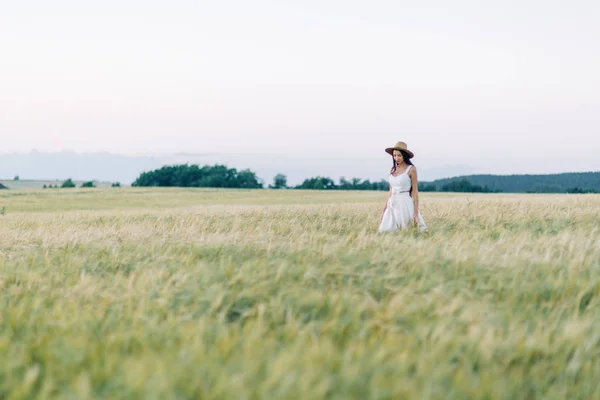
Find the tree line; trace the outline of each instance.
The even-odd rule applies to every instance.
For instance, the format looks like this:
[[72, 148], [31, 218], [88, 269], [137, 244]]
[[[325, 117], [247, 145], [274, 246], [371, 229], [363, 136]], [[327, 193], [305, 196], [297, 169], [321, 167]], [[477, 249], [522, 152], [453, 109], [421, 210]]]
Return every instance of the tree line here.
[[[59, 188], [63, 189], [68, 188], [76, 188], [75, 182], [70, 178], [66, 179], [60, 186], [58, 184], [52, 185], [53, 184], [48, 185], [44, 184], [42, 188], [45, 189]], [[96, 181], [88, 181], [81, 183], [80, 188], [96, 188]], [[111, 187], [121, 187], [120, 182], [115, 182], [111, 184]]]
[[486, 187], [492, 192], [523, 193], [600, 193], [600, 172], [579, 172], [577, 173], [568, 173], [537, 175], [474, 175], [442, 179], [424, 183], [423, 184], [429, 186], [438, 190], [449, 184], [455, 184], [459, 181], [465, 181], [477, 186]]
[[[163, 167], [152, 171], [144, 172], [133, 182], [132, 187], [201, 187], [224, 188], [238, 188], [253, 189], [264, 188], [264, 183], [257, 177], [255, 173], [247, 169], [238, 172], [235, 168], [228, 168], [223, 165], [203, 166], [183, 164]], [[342, 176], [337, 183], [332, 178], [321, 176], [307, 178], [300, 184], [293, 186], [288, 186], [287, 177], [283, 174], [277, 174], [267, 188], [276, 189], [334, 190], [368, 190], [385, 191], [389, 190], [389, 184], [387, 180], [373, 181], [356, 178], [347, 179]], [[450, 192], [494, 192], [486, 186], [475, 185], [465, 180], [459, 180], [446, 183], [440, 187], [439, 191]], [[420, 182], [419, 191], [438, 191], [435, 185]]]
[[139, 177], [131, 185], [135, 187], [149, 187], [153, 186], [176, 187], [202, 187], [225, 188], [243, 188], [248, 189], [263, 188], [263, 184], [253, 171], [246, 169], [238, 172], [235, 168], [228, 168], [223, 165], [206, 166], [200, 167], [197, 165], [181, 164], [183, 165], [164, 166], [155, 170], [141, 173]]
[[[431, 182], [419, 181], [419, 192], [451, 192], [496, 193], [500, 192], [527, 193], [600, 193], [600, 172], [588, 172], [586, 173], [570, 173], [550, 175], [515, 175], [509, 176], [487, 175], [476, 175], [442, 179]], [[142, 172], [131, 185], [135, 187], [196, 187], [258, 189], [266, 187], [264, 182], [248, 169], [239, 170], [222, 165], [204, 166], [183, 164], [166, 166], [150, 171]], [[267, 187], [273, 189], [343, 190], [367, 190], [386, 191], [390, 189], [387, 180], [374, 181], [341, 177], [338, 182], [329, 177], [321, 176], [307, 178], [297, 185], [288, 185], [287, 178], [284, 174], [277, 174]], [[62, 188], [76, 187], [72, 180], [68, 179], [61, 184]], [[95, 187], [95, 182], [82, 182], [81, 187]], [[118, 182], [111, 186], [120, 187]]]

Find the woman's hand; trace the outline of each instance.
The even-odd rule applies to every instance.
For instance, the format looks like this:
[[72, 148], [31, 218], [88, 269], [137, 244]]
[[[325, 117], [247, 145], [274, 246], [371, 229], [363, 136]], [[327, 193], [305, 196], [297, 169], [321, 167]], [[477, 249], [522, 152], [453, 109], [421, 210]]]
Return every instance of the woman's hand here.
[[415, 214], [413, 218], [413, 220], [415, 227], [418, 227], [419, 223], [418, 216], [418, 214]]

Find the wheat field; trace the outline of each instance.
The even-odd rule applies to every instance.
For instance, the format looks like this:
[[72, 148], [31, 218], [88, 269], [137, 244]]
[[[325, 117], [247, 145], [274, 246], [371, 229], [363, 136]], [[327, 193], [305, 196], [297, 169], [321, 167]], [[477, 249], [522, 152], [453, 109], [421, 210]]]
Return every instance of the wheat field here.
[[5, 399], [511, 399], [587, 399], [600, 397], [600, 195], [421, 194], [421, 211], [431, 231], [378, 234], [376, 229], [387, 193], [251, 190], [121, 189], [2, 191], [0, 195], [0, 355], [0, 398]]

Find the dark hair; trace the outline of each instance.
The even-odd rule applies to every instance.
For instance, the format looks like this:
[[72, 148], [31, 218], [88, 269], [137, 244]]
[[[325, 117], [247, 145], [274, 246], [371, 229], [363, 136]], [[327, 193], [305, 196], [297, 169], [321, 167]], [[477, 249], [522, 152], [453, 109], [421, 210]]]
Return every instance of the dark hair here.
[[[404, 162], [409, 165], [413, 165], [409, 157], [409, 154], [403, 150], [399, 150], [401, 153], [403, 157]], [[390, 172], [392, 175], [396, 172], [397, 168], [397, 165], [394, 158], [393, 157], [393, 152], [392, 155], [392, 159], [393, 165]]]

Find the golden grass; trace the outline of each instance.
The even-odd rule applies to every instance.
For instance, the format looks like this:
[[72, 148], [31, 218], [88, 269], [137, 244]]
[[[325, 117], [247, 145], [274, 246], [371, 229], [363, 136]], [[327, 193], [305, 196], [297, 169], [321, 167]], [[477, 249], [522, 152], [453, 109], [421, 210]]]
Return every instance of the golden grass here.
[[284, 399], [439, 399], [592, 398], [600, 392], [598, 353], [600, 349], [600, 195], [483, 195], [422, 194], [422, 213], [431, 230], [426, 234], [414, 231], [378, 235], [377, 224], [386, 194], [374, 192], [343, 192], [146, 189], [118, 189], [0, 192], [0, 207], [6, 207], [6, 215], [0, 217], [0, 355], [0, 398], [106, 398], [183, 399], [187, 398]]

